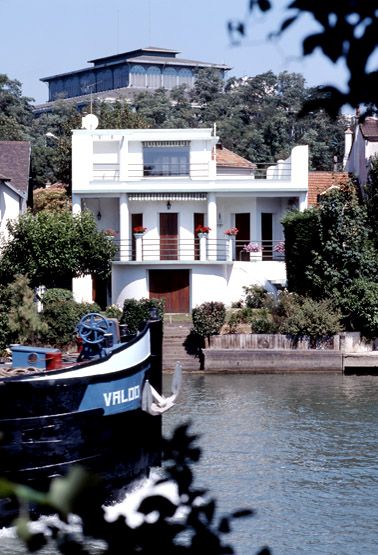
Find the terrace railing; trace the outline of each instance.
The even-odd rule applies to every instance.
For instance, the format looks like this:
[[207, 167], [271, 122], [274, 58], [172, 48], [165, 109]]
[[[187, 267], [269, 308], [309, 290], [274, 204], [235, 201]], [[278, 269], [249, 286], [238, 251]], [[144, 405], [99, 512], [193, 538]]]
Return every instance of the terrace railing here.
[[199, 262], [225, 262], [240, 261], [244, 262], [263, 261], [284, 261], [284, 241], [271, 240], [257, 241], [235, 240], [226, 238], [218, 239], [210, 239], [206, 237], [191, 239], [167, 238], [152, 238], [140, 237], [133, 241], [123, 241], [115, 240], [117, 250], [114, 260], [126, 262], [156, 262], [173, 261], [186, 263]]

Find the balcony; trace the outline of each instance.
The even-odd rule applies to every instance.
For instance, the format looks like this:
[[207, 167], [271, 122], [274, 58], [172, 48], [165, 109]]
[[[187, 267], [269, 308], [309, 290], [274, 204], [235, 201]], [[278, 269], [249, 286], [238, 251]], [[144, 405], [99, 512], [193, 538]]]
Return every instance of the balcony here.
[[[202, 163], [182, 163], [178, 164], [172, 163], [167, 163], [155, 164], [151, 166], [144, 164], [127, 164], [124, 180], [134, 180], [166, 178], [185, 178], [197, 180], [214, 178], [211, 161]], [[261, 180], [290, 181], [292, 173], [292, 168], [290, 160], [273, 163], [257, 163], [253, 169], [228, 168], [216, 166], [216, 179], [221, 180], [233, 178], [240, 180]], [[120, 181], [120, 163], [94, 163], [92, 170], [92, 181]]]
[[205, 238], [199, 239], [160, 238], [152, 239], [141, 237], [133, 241], [115, 241], [117, 251], [113, 261], [134, 263], [177, 262], [188, 263], [235, 262], [257, 262], [274, 261], [283, 262], [285, 258], [283, 242], [278, 240], [252, 241], [225, 239], [209, 239]]

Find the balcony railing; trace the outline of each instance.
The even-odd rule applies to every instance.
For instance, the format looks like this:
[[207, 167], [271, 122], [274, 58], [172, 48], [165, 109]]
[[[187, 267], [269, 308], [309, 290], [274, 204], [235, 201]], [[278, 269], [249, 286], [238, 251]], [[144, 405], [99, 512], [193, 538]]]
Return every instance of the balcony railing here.
[[[210, 177], [210, 163], [192, 163], [190, 164], [156, 164], [152, 167], [141, 164], [128, 164], [127, 169], [127, 174], [128, 178], [133, 179], [168, 177], [189, 177], [195, 179], [205, 179]], [[231, 177], [246, 178], [260, 180], [290, 180], [291, 176], [291, 162], [279, 162], [277, 163], [257, 163], [255, 169], [251, 169], [249, 174], [243, 173], [239, 168], [231, 168], [217, 167], [217, 178], [223, 179]], [[94, 181], [119, 181], [120, 177], [120, 163], [94, 163], [92, 175]]]
[[162, 238], [150, 239], [143, 237], [134, 241], [115, 241], [117, 250], [114, 261], [135, 262], [177, 261], [185, 263], [194, 262], [225, 262], [240, 261], [244, 262], [265, 261], [284, 261], [285, 257], [283, 242], [274, 240], [254, 241], [222, 239], [196, 239]]

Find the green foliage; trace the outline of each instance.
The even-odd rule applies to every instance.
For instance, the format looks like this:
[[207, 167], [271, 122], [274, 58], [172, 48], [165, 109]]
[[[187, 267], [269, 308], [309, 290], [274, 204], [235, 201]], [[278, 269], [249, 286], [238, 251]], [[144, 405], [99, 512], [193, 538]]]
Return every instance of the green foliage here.
[[378, 251], [378, 155], [375, 155], [371, 160], [367, 186], [366, 187], [366, 203], [371, 231], [371, 238], [374, 244], [376, 251]]
[[251, 325], [251, 332], [255, 334], [272, 334], [277, 332], [277, 327], [273, 319], [272, 313], [266, 308], [258, 308], [253, 311], [249, 321]]
[[192, 318], [194, 330], [199, 336], [208, 338], [212, 335], [217, 335], [225, 322], [226, 312], [224, 304], [220, 302], [206, 302], [194, 308], [192, 312]]
[[352, 284], [343, 297], [340, 302], [345, 324], [348, 329], [359, 331], [365, 338], [370, 339], [378, 337], [378, 282], [367, 279], [357, 279]]
[[51, 288], [46, 290], [43, 296], [43, 305], [47, 305], [51, 303], [56, 302], [72, 301], [74, 300], [72, 291], [68, 289], [58, 288]]
[[310, 298], [306, 298], [294, 297], [286, 308], [287, 312], [281, 323], [279, 332], [294, 336], [298, 339], [307, 336], [310, 338], [312, 347], [316, 346], [317, 342], [321, 339], [328, 336], [334, 335], [340, 332], [342, 328], [340, 321], [342, 316], [340, 311], [335, 309], [331, 300], [322, 300], [318, 301]]
[[7, 348], [11, 342], [11, 332], [9, 328], [8, 314], [10, 309], [10, 297], [8, 289], [0, 286], [0, 352]]
[[242, 308], [237, 306], [238, 310], [233, 310], [227, 321], [228, 329], [228, 333], [233, 334], [238, 333], [238, 330], [241, 325], [249, 323], [251, 317], [252, 311], [250, 308]]
[[315, 209], [309, 209], [302, 212], [294, 210], [287, 213], [282, 222], [284, 230], [285, 240], [285, 255], [288, 287], [290, 291], [300, 294], [309, 294], [312, 290], [312, 284], [307, 275], [307, 269], [312, 264], [313, 258], [313, 251], [319, 249], [319, 212]]
[[40, 335], [47, 330], [46, 324], [42, 321], [37, 311], [36, 305], [34, 302], [34, 292], [29, 286], [29, 281], [26, 276], [16, 275], [14, 282], [7, 286], [9, 298], [8, 325], [13, 338], [16, 343], [24, 343], [29, 342], [34, 343], [38, 342]]
[[42, 320], [46, 326], [45, 332], [40, 336], [43, 343], [62, 348], [69, 346], [74, 341], [76, 334], [76, 327], [82, 317], [89, 312], [100, 312], [100, 307], [94, 303], [79, 303], [75, 302], [70, 291], [56, 288], [47, 290], [43, 298], [43, 307]]
[[356, 278], [377, 276], [378, 268], [378, 259], [368, 240], [369, 236], [369, 229], [366, 206], [359, 203], [355, 188], [351, 182], [342, 187], [332, 189], [326, 194], [322, 195], [319, 208], [319, 247], [312, 252], [313, 259], [306, 270], [309, 281], [313, 284], [312, 296], [322, 298], [343, 296], [345, 291]]
[[135, 299], [125, 299], [123, 307], [123, 312], [120, 321], [121, 324], [127, 324], [127, 329], [129, 334], [136, 334], [140, 328], [144, 326], [145, 321], [149, 320], [150, 312], [149, 314], [150, 309], [155, 308], [157, 309], [157, 313], [160, 318], [163, 318], [164, 312], [164, 299], [151, 299], [143, 298], [139, 300]]
[[0, 74], [0, 140], [5, 141], [20, 141], [29, 139], [30, 127], [33, 117], [32, 111], [30, 103], [32, 99], [22, 96], [21, 85], [19, 81], [9, 79], [5, 74]]
[[[375, 64], [371, 65], [371, 59], [376, 48], [378, 17], [375, 2], [357, 2], [353, 0], [330, 0], [326, 2], [308, 2], [304, 0], [298, 0], [288, 3], [282, 23], [271, 36], [280, 36], [296, 23], [297, 29], [299, 20], [311, 16], [316, 24], [313, 34], [305, 36], [302, 46], [304, 56], [311, 55], [317, 48], [333, 63], [343, 61], [349, 73], [348, 87], [345, 92], [331, 86], [322, 87], [314, 99], [307, 103], [306, 113], [315, 108], [324, 107], [333, 116], [339, 113], [342, 106], [347, 105], [356, 106], [361, 105], [378, 107], [378, 75]], [[253, 0], [248, 2], [248, 13], [252, 15], [257, 11], [268, 12], [272, 7], [274, 3], [269, 0]], [[247, 35], [247, 21], [229, 22], [229, 32], [233, 38]]]
[[107, 306], [104, 312], [102, 313], [108, 318], [114, 318], [118, 320], [119, 322], [121, 319], [123, 314], [123, 310], [118, 307], [117, 305], [113, 304], [114, 305]]
[[32, 286], [44, 285], [48, 287], [63, 287], [70, 286], [72, 278], [88, 274], [92, 274], [104, 279], [110, 274], [111, 264], [116, 248], [113, 243], [106, 238], [103, 233], [97, 231], [95, 220], [90, 212], [85, 211], [78, 215], [73, 215], [67, 211], [55, 212], [43, 211], [34, 215], [27, 213], [23, 215], [17, 220], [7, 223], [10, 237], [5, 244], [0, 261], [0, 283], [5, 284], [10, 282], [16, 274], [28, 274]]
[[62, 187], [50, 187], [48, 188], [36, 189], [33, 193], [33, 212], [35, 213], [44, 210], [55, 211], [66, 210], [71, 208], [71, 201], [67, 194], [67, 190]]
[[243, 287], [245, 298], [245, 305], [249, 308], [262, 308], [266, 300], [268, 294], [264, 287], [256, 285], [248, 286]]

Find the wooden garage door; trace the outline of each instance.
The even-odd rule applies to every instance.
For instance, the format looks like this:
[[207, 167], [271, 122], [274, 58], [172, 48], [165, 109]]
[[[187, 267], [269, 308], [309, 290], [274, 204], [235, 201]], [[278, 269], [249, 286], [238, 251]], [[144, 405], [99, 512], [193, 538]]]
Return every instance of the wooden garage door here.
[[149, 270], [149, 284], [150, 298], [165, 298], [165, 311], [169, 313], [187, 313], [190, 311], [189, 300], [189, 270]]

